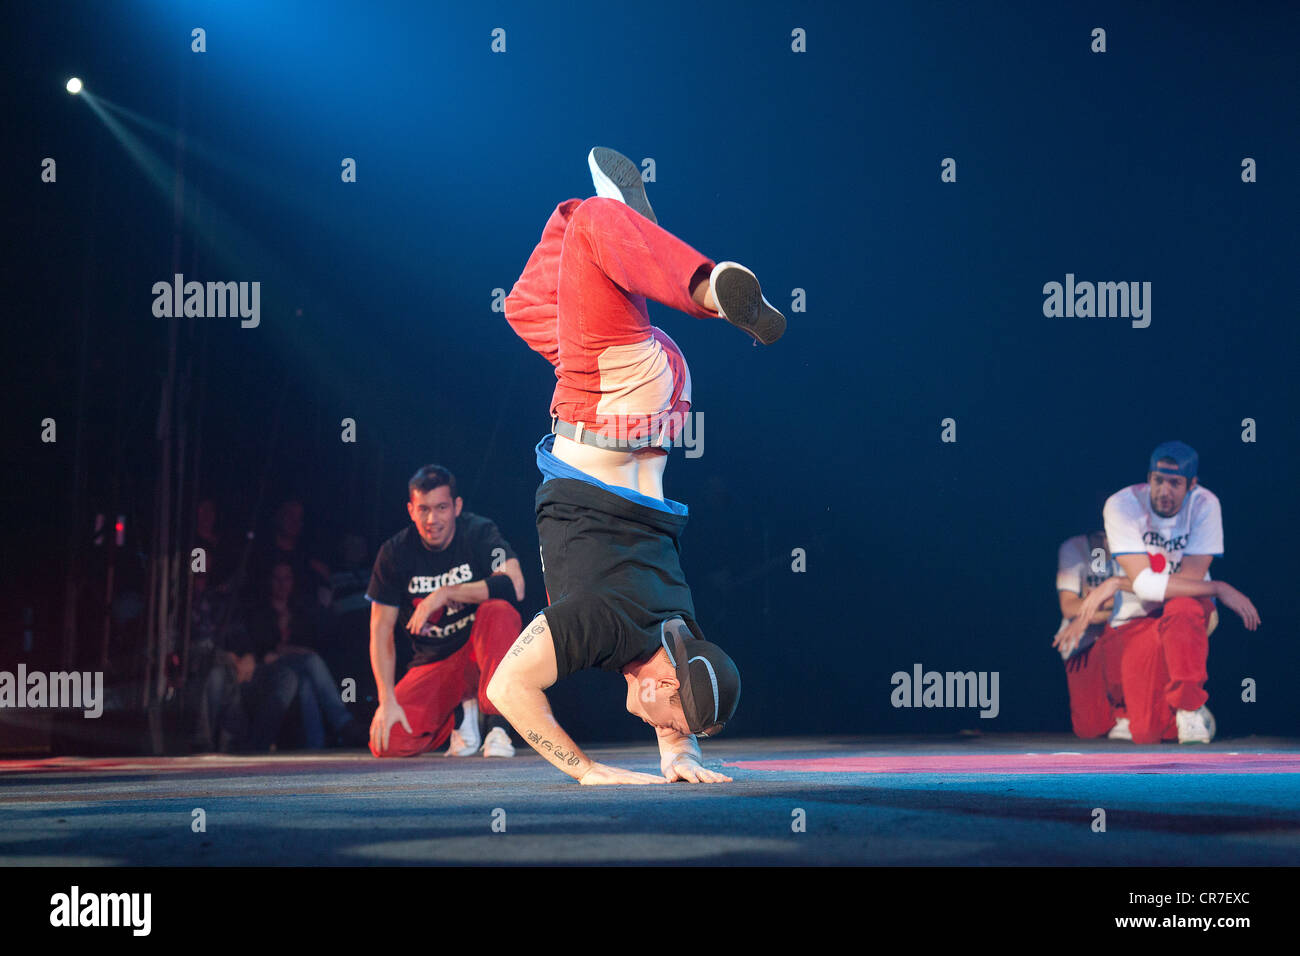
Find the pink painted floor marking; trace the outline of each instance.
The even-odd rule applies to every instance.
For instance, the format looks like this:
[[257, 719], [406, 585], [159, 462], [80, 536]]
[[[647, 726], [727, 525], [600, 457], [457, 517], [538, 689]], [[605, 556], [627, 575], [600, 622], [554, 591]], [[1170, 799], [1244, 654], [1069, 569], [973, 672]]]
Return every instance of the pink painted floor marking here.
[[1253, 753], [1191, 752], [1181, 750], [1169, 753], [1015, 754], [976, 754], [889, 756], [855, 756], [735, 761], [723, 766], [737, 769], [791, 772], [826, 772], [904, 774], [1061, 774], [1126, 773], [1300, 773], [1300, 753]]

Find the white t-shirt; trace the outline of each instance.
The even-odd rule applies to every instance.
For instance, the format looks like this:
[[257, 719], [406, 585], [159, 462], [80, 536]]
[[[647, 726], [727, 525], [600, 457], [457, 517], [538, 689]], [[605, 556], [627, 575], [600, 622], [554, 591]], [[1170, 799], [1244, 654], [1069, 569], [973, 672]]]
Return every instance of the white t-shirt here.
[[[1199, 484], [1189, 492], [1178, 512], [1167, 519], [1156, 515], [1150, 506], [1149, 485], [1144, 482], [1121, 490], [1108, 499], [1103, 510], [1104, 525], [1112, 555], [1147, 554], [1155, 574], [1172, 574], [1179, 568], [1185, 555], [1210, 555], [1218, 557], [1223, 555], [1223, 534], [1219, 498]], [[1131, 592], [1117, 592], [1115, 608], [1109, 624], [1115, 627], [1158, 610], [1162, 605], [1157, 602], [1144, 602]], [[1211, 580], [1208, 570], [1203, 580]]]
[[1056, 585], [1058, 591], [1071, 591], [1082, 598], [1112, 575], [1123, 575], [1124, 571], [1112, 555], [1104, 554], [1105, 563], [1098, 570], [1093, 567], [1093, 556], [1089, 547], [1088, 535], [1078, 535], [1065, 540], [1058, 549], [1058, 562]]
[[[1085, 534], [1066, 539], [1058, 548], [1058, 563], [1056, 579], [1057, 591], [1069, 591], [1083, 597], [1112, 575], [1124, 576], [1125, 572], [1113, 556], [1107, 552], [1096, 557], [1105, 561], [1098, 565], [1099, 570], [1094, 567], [1094, 558], [1089, 545], [1089, 536]], [[1094, 641], [1096, 634], [1087, 634], [1079, 643], [1074, 652], [1085, 649]], [[1058, 633], [1068, 625], [1070, 619], [1062, 617]], [[1063, 657], [1072, 656], [1062, 652]]]

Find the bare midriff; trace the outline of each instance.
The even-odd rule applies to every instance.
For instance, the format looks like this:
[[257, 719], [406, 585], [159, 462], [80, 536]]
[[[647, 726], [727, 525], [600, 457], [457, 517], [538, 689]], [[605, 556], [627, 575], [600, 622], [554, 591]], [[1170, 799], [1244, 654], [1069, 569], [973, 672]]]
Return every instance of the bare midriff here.
[[629, 452], [595, 447], [576, 442], [556, 434], [552, 452], [562, 461], [607, 484], [631, 489], [663, 501], [663, 477], [668, 455], [667, 451], [657, 448], [647, 448]]

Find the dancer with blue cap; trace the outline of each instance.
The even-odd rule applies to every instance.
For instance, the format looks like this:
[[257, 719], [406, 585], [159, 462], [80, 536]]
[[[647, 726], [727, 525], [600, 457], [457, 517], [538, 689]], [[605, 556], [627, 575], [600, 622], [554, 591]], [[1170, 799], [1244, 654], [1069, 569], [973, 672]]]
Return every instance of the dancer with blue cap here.
[[1256, 630], [1261, 616], [1248, 598], [1225, 581], [1210, 579], [1209, 564], [1224, 553], [1220, 499], [1199, 482], [1197, 452], [1181, 440], [1158, 444], [1149, 457], [1147, 480], [1111, 495], [1103, 509], [1104, 530], [1111, 552], [1125, 573], [1107, 578], [1082, 601], [1076, 618], [1058, 634], [1053, 646], [1066, 648], [1078, 641], [1098, 607], [1114, 597], [1115, 603], [1107, 631], [1097, 642], [1119, 666], [1110, 679], [1109, 695], [1116, 704], [1116, 722], [1107, 735], [1144, 744], [1176, 739], [1181, 743], [1209, 743], [1217, 732], [1214, 717], [1205, 705], [1209, 633], [1214, 629], [1216, 599], [1239, 615], [1247, 630]]

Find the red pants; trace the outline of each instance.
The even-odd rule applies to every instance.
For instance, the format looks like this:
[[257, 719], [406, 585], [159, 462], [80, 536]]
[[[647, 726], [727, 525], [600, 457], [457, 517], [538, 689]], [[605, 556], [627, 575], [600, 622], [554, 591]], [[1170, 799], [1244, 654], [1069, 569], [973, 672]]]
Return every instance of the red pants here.
[[486, 698], [486, 689], [499, 663], [523, 629], [520, 615], [508, 601], [491, 599], [478, 605], [469, 640], [463, 647], [446, 659], [410, 668], [395, 687], [396, 700], [404, 712], [414, 733], [408, 733], [400, 722], [391, 727], [388, 749], [381, 752], [370, 746], [376, 757], [414, 756], [437, 748], [447, 741], [454, 727], [455, 709], [460, 701], [476, 696], [483, 713], [499, 714]]
[[1099, 736], [1106, 733], [1117, 717], [1128, 716], [1134, 743], [1147, 744], [1177, 738], [1175, 711], [1199, 709], [1209, 697], [1206, 692], [1209, 619], [1215, 607], [1211, 599], [1182, 597], [1166, 601], [1159, 615], [1136, 619], [1116, 629], [1108, 628], [1088, 652], [1098, 658], [1073, 675], [1067, 670], [1075, 732], [1080, 736]]
[[1073, 731], [1080, 738], [1092, 738], [1106, 735], [1118, 719], [1126, 716], [1121, 678], [1120, 657], [1123, 642], [1116, 630], [1107, 625], [1095, 643], [1065, 662]]
[[691, 297], [692, 286], [709, 276], [716, 263], [616, 199], [595, 197], [584, 200], [570, 199], [557, 206], [505, 304], [506, 319], [521, 338], [555, 367], [557, 381], [550, 412], [565, 421], [597, 430], [618, 424], [624, 416], [668, 416], [670, 438], [676, 437], [677, 424], [690, 407], [690, 376], [680, 349], [664, 332], [650, 324], [645, 300], [650, 299], [698, 318], [716, 318], [718, 314], [702, 308]]

